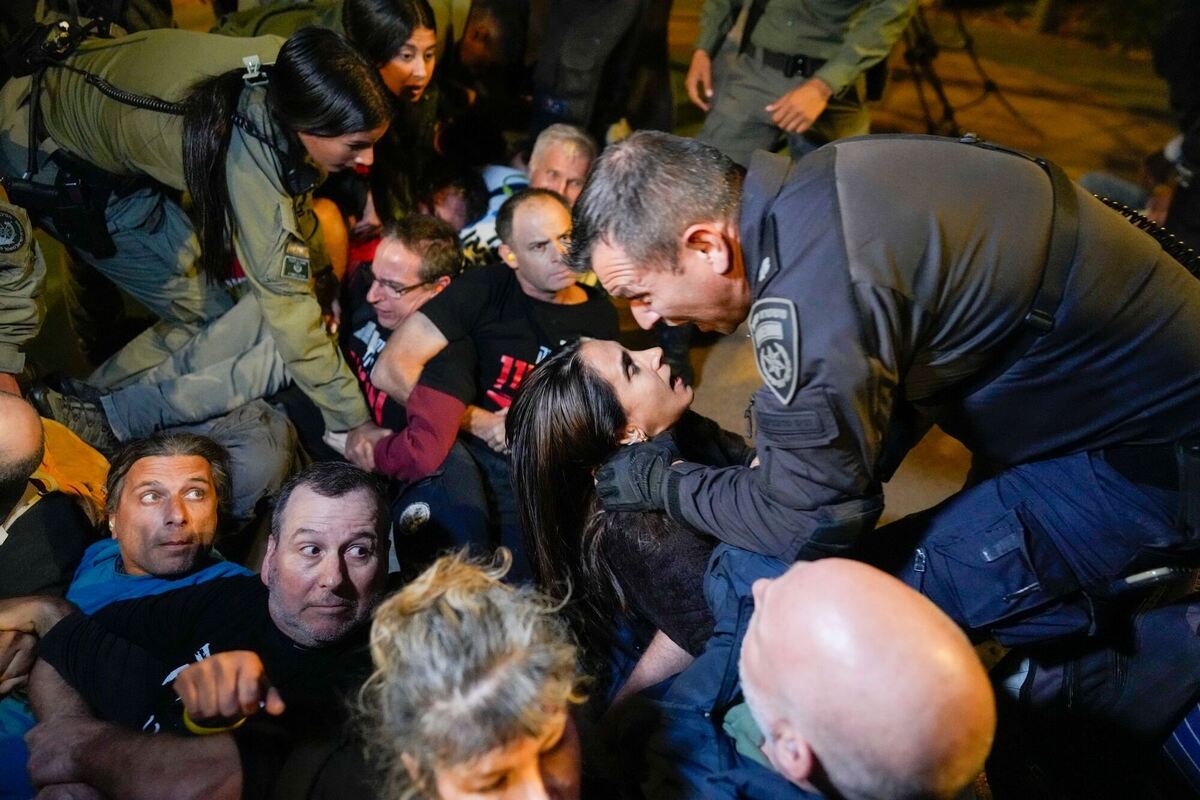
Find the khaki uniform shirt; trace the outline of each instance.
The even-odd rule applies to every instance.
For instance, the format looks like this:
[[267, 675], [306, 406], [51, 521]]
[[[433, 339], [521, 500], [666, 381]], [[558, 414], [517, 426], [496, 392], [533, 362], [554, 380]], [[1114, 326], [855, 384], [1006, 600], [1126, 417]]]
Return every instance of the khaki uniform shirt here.
[[[343, 431], [367, 421], [367, 412], [356, 382], [338, 348], [322, 326], [320, 308], [309, 286], [312, 273], [328, 267], [308, 193], [294, 198], [283, 186], [282, 175], [294, 144], [286, 132], [278, 128], [267, 109], [265, 86], [244, 89], [238, 108], [253, 130], [234, 125], [226, 159], [235, 250], [293, 379], [320, 408], [329, 430]], [[182, 157], [183, 119], [177, 114], [135, 108], [105, 96], [80, 74], [61, 67], [46, 70], [41, 97], [41, 117], [46, 136], [42, 151], [62, 148], [115, 175], [148, 176], [168, 187], [185, 191]], [[101, 77], [121, 90], [174, 102], [181, 101], [196, 81], [242, 67], [242, 57], [257, 54], [264, 63], [274, 62], [283, 40], [272, 36], [242, 39], [168, 29], [85, 43], [66, 63]], [[30, 80], [26, 78], [10, 81], [0, 93], [0, 119], [21, 129], [27, 124]]]

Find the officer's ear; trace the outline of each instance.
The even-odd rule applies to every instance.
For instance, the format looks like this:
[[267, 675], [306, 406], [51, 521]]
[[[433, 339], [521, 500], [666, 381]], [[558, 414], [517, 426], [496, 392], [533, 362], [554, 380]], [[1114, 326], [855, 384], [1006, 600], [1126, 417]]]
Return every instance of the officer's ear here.
[[451, 277], [443, 275], [436, 279], [433, 284], [432, 288], [435, 295], [444, 290], [451, 282]]
[[727, 236], [727, 224], [716, 222], [694, 223], [685, 230], [682, 237], [684, 256], [697, 265], [710, 270], [716, 274], [723, 275], [731, 271], [735, 262], [732, 252], [732, 245]]

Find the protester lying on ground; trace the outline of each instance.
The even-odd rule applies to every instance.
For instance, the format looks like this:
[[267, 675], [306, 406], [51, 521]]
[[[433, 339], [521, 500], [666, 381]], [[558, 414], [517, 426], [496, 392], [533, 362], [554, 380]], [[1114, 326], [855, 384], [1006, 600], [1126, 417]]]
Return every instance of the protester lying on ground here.
[[[106, 480], [107, 528], [110, 536], [87, 548], [63, 599], [43, 594], [0, 600], [0, 635], [10, 640], [17, 636], [25, 639], [24, 658], [13, 651], [13, 644], [0, 648], [7, 665], [0, 679], [0, 694], [9, 694], [0, 704], [0, 796], [34, 796], [25, 768], [28, 753], [22, 738], [35, 722], [26, 702], [10, 694], [25, 684], [35, 657], [37, 639], [46, 635], [60, 620], [77, 609], [90, 615], [109, 603], [157, 594], [225, 576], [250, 574], [244, 567], [223, 560], [211, 547], [229, 512], [230, 481], [229, 458], [224, 449], [207, 438], [184, 433], [158, 434], [129, 444], [114, 457]], [[26, 569], [37, 569], [37, 564], [24, 564]]]
[[39, 724], [28, 734], [30, 775], [36, 787], [80, 783], [106, 796], [128, 798], [230, 798], [267, 796], [288, 753], [299, 741], [336, 731], [345, 718], [344, 697], [359, 686], [370, 668], [366, 645], [367, 621], [382, 595], [387, 568], [389, 518], [386, 500], [376, 480], [349, 464], [329, 462], [314, 464], [288, 482], [279, 493], [261, 576], [224, 577], [148, 598], [109, 605], [90, 617], [78, 612], [63, 619], [42, 640], [39, 660], [30, 677], [30, 696]]

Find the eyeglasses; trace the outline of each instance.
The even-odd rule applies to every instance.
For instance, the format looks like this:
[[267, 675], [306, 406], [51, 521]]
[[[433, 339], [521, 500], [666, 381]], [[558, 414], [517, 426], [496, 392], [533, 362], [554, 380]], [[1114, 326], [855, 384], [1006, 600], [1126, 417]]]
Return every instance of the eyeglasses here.
[[432, 281], [423, 281], [413, 285], [405, 286], [397, 282], [379, 278], [369, 267], [365, 267], [366, 275], [371, 284], [378, 284], [390, 293], [393, 298], [399, 298], [410, 292], [427, 285]]

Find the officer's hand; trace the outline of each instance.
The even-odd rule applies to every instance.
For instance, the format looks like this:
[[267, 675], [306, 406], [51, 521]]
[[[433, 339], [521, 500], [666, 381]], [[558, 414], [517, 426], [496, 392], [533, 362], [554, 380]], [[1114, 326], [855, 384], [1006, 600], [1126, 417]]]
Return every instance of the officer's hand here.
[[819, 78], [811, 78], [764, 108], [771, 114], [774, 125], [789, 133], [798, 134], [810, 128], [825, 109], [832, 94], [831, 87]]
[[346, 458], [361, 469], [372, 472], [375, 468], [374, 449], [377, 442], [393, 433], [392, 429], [380, 427], [369, 421], [349, 431], [348, 430], [344, 454]]
[[596, 472], [596, 492], [605, 511], [653, 511], [666, 509], [666, 485], [672, 463], [680, 457], [673, 439], [668, 435], [661, 435], [647, 442], [623, 447]]
[[19, 384], [15, 375], [8, 373], [0, 372], [0, 391], [20, 397], [21, 393]]
[[183, 669], [174, 680], [173, 688], [182, 701], [189, 718], [199, 724], [214, 720], [227, 721], [249, 716], [264, 708], [269, 715], [280, 715], [286, 708], [278, 690], [270, 684], [259, 656], [251, 651], [230, 651], [216, 654]]
[[706, 112], [710, 110], [710, 101], [713, 95], [711, 58], [706, 51], [698, 49], [694, 52], [685, 81], [685, 86], [691, 102]]

